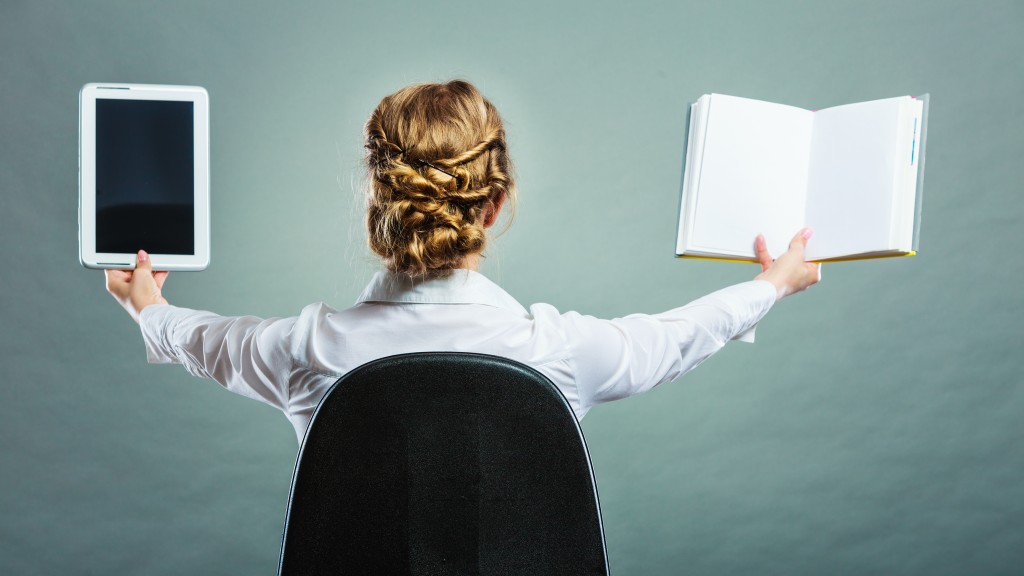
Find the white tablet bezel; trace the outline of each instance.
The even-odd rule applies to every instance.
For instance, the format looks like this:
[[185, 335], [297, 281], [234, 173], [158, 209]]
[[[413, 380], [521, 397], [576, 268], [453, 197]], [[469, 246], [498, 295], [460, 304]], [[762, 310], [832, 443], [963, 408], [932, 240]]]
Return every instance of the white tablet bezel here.
[[210, 264], [209, 162], [209, 115], [208, 94], [204, 88], [195, 86], [181, 86], [107, 83], [89, 83], [82, 87], [80, 94], [79, 173], [80, 201], [79, 205], [80, 261], [86, 268], [109, 269], [135, 269], [136, 254], [96, 253], [95, 221], [96, 217], [95, 186], [96, 135], [95, 114], [97, 99], [188, 101], [193, 102], [194, 168], [194, 239], [195, 253], [191, 255], [151, 254], [154, 270], [203, 270]]

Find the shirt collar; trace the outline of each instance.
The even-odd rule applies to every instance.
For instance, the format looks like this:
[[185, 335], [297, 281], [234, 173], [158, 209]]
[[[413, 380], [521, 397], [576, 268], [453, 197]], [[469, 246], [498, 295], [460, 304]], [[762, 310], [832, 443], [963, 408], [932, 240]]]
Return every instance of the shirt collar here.
[[377, 272], [356, 303], [378, 302], [430, 304], [476, 304], [516, 310], [526, 314], [525, 308], [508, 293], [480, 273], [466, 269], [457, 269], [449, 276], [444, 278], [412, 279], [408, 275], [382, 271]]

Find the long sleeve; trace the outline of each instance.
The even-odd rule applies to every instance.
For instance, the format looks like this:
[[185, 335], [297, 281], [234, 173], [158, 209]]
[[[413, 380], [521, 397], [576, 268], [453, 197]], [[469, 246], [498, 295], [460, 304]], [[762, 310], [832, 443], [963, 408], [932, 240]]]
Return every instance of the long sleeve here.
[[682, 307], [658, 314], [638, 314], [612, 320], [603, 320], [574, 313], [562, 315], [563, 329], [569, 342], [581, 403], [584, 408], [644, 392], [657, 385], [674, 379], [697, 366], [732, 340], [747, 336], [775, 302], [776, 290], [769, 282], [751, 281], [720, 290]]
[[354, 306], [340, 311], [319, 302], [305, 307], [296, 317], [266, 320], [254, 317], [229, 317], [167, 305], [150, 305], [140, 314], [140, 327], [150, 363], [181, 363], [192, 375], [215, 380], [229, 390], [279, 408], [289, 417], [300, 439], [320, 399], [338, 378], [368, 361], [395, 354], [429, 351], [460, 351], [492, 354], [517, 360], [540, 370], [562, 390], [579, 418], [593, 405], [641, 393], [695, 367], [731, 340], [751, 330], [775, 302], [775, 287], [760, 280], [729, 287], [676, 309], [653, 315], [638, 314], [607, 321], [571, 312], [564, 315], [548, 304], [534, 304], [529, 312], [504, 291], [481, 275], [465, 270], [465, 274], [408, 285], [403, 279], [379, 273]]
[[140, 324], [149, 363], [181, 363], [192, 375], [215, 380], [229, 390], [261, 401], [284, 410], [288, 403], [288, 384], [295, 364], [289, 349], [296, 318], [266, 320], [250, 316], [236, 317], [225, 317], [212, 313], [165, 305], [153, 305], [144, 309], [140, 315]]

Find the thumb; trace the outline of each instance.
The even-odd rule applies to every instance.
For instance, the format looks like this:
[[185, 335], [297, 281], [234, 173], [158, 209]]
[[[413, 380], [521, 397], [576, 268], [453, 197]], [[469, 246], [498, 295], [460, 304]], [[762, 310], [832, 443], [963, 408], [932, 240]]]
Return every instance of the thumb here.
[[152, 263], [148, 253], [144, 250], [140, 250], [137, 254], [137, 260], [134, 275], [140, 274], [147, 276], [152, 276]]
[[[141, 313], [142, 309], [151, 304], [158, 303], [166, 303], [161, 294], [160, 286], [155, 278], [150, 257], [144, 250], [140, 250], [137, 254], [136, 268], [132, 274], [132, 279], [130, 289], [130, 300], [136, 314]], [[156, 275], [166, 275], [166, 272], [157, 272]]]
[[796, 248], [805, 249], [808, 239], [814, 234], [813, 228], [805, 227], [796, 234], [791, 241], [789, 247], [791, 249]]

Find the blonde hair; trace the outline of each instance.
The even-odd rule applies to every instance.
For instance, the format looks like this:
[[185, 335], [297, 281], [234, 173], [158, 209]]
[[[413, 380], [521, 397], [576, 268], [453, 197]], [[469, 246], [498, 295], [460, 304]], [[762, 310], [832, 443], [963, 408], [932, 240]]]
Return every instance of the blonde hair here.
[[514, 189], [503, 124], [495, 107], [470, 83], [457, 80], [442, 84], [419, 84], [406, 87], [384, 98], [370, 116], [364, 130], [366, 158], [370, 179], [367, 207], [367, 222], [370, 248], [381, 257], [388, 269], [415, 277], [442, 276], [461, 266], [466, 256], [483, 251], [487, 241], [484, 220], [507, 199], [510, 211], [514, 209]]

